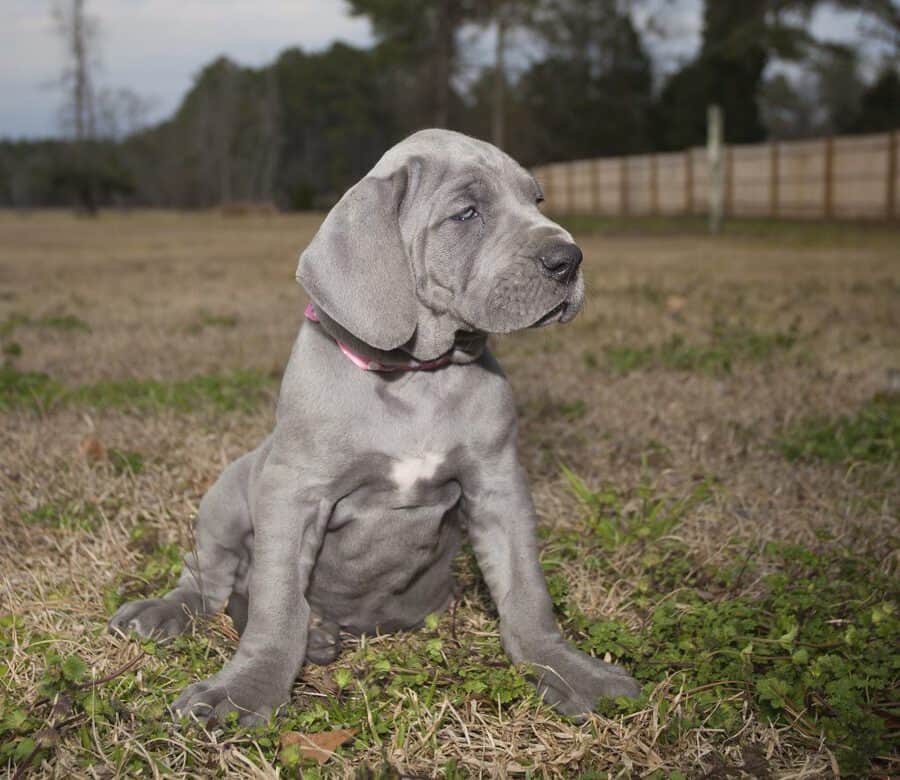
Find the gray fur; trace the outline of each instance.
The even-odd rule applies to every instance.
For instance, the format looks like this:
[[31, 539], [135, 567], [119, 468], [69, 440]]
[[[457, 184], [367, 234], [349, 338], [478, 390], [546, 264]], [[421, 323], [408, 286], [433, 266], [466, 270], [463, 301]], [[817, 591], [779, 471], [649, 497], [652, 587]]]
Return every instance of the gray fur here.
[[[243, 724], [260, 721], [285, 702], [304, 660], [326, 664], [340, 653], [339, 630], [356, 634], [416, 627], [427, 614], [446, 609], [453, 596], [452, 562], [466, 530], [499, 614], [501, 639], [512, 661], [532, 663], [539, 691], [564, 714], [582, 715], [602, 697], [637, 694], [637, 684], [621, 669], [585, 655], [564, 641], [556, 624], [538, 558], [535, 509], [516, 452], [516, 426], [511, 388], [485, 344], [486, 335], [574, 318], [584, 299], [581, 273], [564, 283], [542, 271], [540, 257], [556, 244], [572, 244], [571, 236], [537, 210], [538, 186], [530, 175], [494, 146], [448, 131], [430, 130], [417, 133], [388, 151], [369, 175], [343, 196], [301, 258], [297, 276], [315, 302], [320, 321], [302, 326], [283, 379], [274, 431], [260, 446], [228, 467], [201, 503], [196, 530], [196, 553], [188, 555], [179, 585], [164, 598], [126, 604], [110, 619], [111, 630], [167, 637], [183, 632], [193, 616], [213, 613], [227, 606], [242, 636], [234, 657], [216, 676], [188, 687], [173, 705], [174, 713], [221, 717], [236, 709]], [[335, 337], [380, 362], [434, 359], [447, 353], [453, 362], [436, 370], [396, 373], [366, 372], [354, 366], [337, 347]], [[461, 222], [449, 218], [474, 204], [480, 216]]]

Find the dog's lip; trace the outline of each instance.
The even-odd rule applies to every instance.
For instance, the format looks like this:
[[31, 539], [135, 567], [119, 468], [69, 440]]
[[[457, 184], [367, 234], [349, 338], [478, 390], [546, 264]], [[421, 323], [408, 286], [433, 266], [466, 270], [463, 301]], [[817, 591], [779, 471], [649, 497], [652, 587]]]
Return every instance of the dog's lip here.
[[564, 315], [569, 305], [569, 301], [566, 299], [561, 302], [540, 318], [533, 323], [530, 327], [540, 327], [549, 323], [557, 320]]

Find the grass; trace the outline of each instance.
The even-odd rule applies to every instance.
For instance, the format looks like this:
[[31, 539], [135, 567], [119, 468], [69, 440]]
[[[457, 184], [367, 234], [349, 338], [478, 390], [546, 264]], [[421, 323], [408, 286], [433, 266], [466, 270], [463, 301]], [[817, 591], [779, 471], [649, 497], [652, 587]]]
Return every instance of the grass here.
[[[178, 578], [199, 501], [226, 464], [260, 442], [271, 431], [274, 393], [302, 316], [303, 298], [292, 282], [295, 256], [319, 225], [315, 216], [230, 220], [217, 214], [103, 213], [96, 222], [58, 213], [0, 214], [0, 261], [7, 273], [0, 311], [5, 362], [0, 376], [0, 774], [38, 777], [123, 776], [203, 777], [518, 776], [563, 778], [890, 777], [898, 775], [898, 528], [897, 395], [900, 272], [895, 234], [880, 226], [735, 223], [710, 240], [701, 222], [635, 221], [578, 225], [588, 291], [586, 310], [571, 324], [499, 339], [494, 346], [517, 395], [520, 452], [539, 514], [541, 557], [558, 618], [567, 637], [586, 651], [629, 667], [643, 687], [636, 703], [608, 703], [582, 725], [560, 717], [534, 697], [526, 668], [511, 666], [500, 645], [495, 610], [470, 552], [457, 559], [459, 594], [452, 608], [413, 633], [344, 639], [344, 653], [329, 667], [304, 667], [281, 718], [254, 732], [223, 724], [219, 733], [170, 722], [166, 708], [185, 685], [217, 671], [236, 648], [234, 628], [221, 614], [167, 645], [109, 637], [104, 622], [124, 600], [163, 594]], [[323, 767], [280, 743], [283, 733], [323, 734], [337, 729], [356, 731]], [[47, 317], [73, 317], [90, 328], [54, 326]]]
[[816, 459], [837, 463], [879, 462], [893, 464], [900, 462], [900, 393], [882, 393], [867, 402], [854, 415], [843, 415], [835, 419], [818, 417], [805, 420], [786, 431], [780, 439], [781, 450], [789, 460]]
[[272, 378], [253, 371], [237, 371], [224, 375], [203, 375], [184, 380], [170, 382], [136, 379], [107, 380], [68, 388], [41, 372], [23, 372], [10, 365], [0, 367], [0, 410], [19, 408], [45, 409], [55, 405], [80, 405], [100, 409], [131, 409], [140, 411], [168, 409], [184, 412], [207, 408], [220, 412], [225, 412], [254, 409], [261, 399], [270, 399], [274, 384]]
[[[724, 220], [721, 235], [714, 238], [748, 240], [770, 243], [775, 241], [797, 246], [815, 247], [863, 243], [874, 239], [888, 242], [895, 240], [896, 226], [885, 222], [861, 223], [857, 222], [823, 222], [816, 220], [777, 220], [742, 218], [733, 218]], [[602, 217], [580, 214], [555, 216], [569, 231], [576, 235], [629, 236], [644, 238], [651, 236], [682, 236], [705, 237], [709, 235], [709, 224], [706, 216]]]
[[80, 331], [86, 333], [90, 333], [91, 329], [87, 322], [75, 315], [67, 314], [49, 315], [37, 318], [33, 318], [19, 313], [12, 313], [0, 325], [0, 337], [5, 338], [9, 337], [19, 328], [24, 326], [68, 332]]
[[195, 334], [199, 333], [206, 328], [221, 328], [230, 329], [236, 327], [239, 320], [236, 315], [219, 315], [213, 314], [204, 310], [201, 310], [196, 321], [187, 326], [186, 330], [188, 333]]
[[[587, 653], [611, 656], [634, 670], [644, 689], [638, 701], [605, 704], [604, 718], [646, 721], [652, 712], [654, 743], [678, 751], [700, 733], [740, 734], [748, 719], [790, 732], [800, 744], [831, 750], [845, 775], [862, 775], [890, 751], [900, 692], [900, 659], [894, 650], [900, 637], [899, 586], [895, 571], [841, 546], [820, 554], [798, 545], [771, 543], [757, 550], [735, 542], [716, 566], [705, 565], [677, 535], [678, 527], [695, 507], [710, 500], [712, 487], [704, 483], [682, 498], [658, 495], [645, 483], [625, 493], [611, 486], [592, 491], [573, 471], [564, 473], [585, 511], [580, 532], [545, 534], [543, 563], [559, 618], [569, 636]], [[389, 742], [399, 749], [421, 743], [421, 722], [439, 708], [446, 714], [468, 709], [542, 710], [526, 680], [527, 668], [514, 668], [503, 656], [493, 618], [481, 621], [480, 631], [463, 631], [456, 613], [429, 617], [423, 630], [394, 641], [357, 642], [337, 665], [311, 685], [300, 685], [295, 702], [275, 724], [235, 735], [238, 745], [252, 739], [264, 760], [289, 771], [304, 763], [297, 752], [278, 753], [279, 735], [285, 731], [311, 733], [352, 726], [360, 732], [342, 754], [348, 757]], [[50, 759], [67, 731], [83, 744], [79, 754], [89, 762], [90, 728], [111, 735], [127, 721], [146, 746], [140, 751], [120, 746], [106, 758], [117, 771], [135, 774], [165, 769], [172, 754], [163, 708], [174, 690], [192, 679], [214, 672], [226, 650], [207, 629], [164, 646], [145, 641], [140, 648], [152, 665], [126, 671], [99, 686], [90, 684], [86, 659], [42, 650], [55, 644], [52, 636], [34, 633], [23, 619], [8, 614], [0, 620], [13, 640], [0, 651], [36, 654], [43, 667], [31, 708], [6, 702], [0, 730], [0, 756], [15, 763]], [[633, 605], [639, 624], [588, 617], [571, 598], [566, 566], [581, 561], [599, 582], [623, 575], [617, 560], [630, 557], [640, 569]], [[178, 549], [168, 544], [146, 556], [138, 578], [124, 578], [108, 606], [111, 610], [126, 598], [160, 594], [173, 585], [181, 566]], [[459, 560], [460, 575], [477, 600], [487, 596], [473, 559], [468, 553]], [[211, 759], [210, 746], [194, 745], [184, 768], [201, 772]], [[744, 759], [767, 765], [763, 754], [749, 743]], [[523, 770], [541, 771], [539, 758], [519, 763]], [[744, 592], [741, 582], [758, 581], [753, 593]]]
[[[900, 582], [892, 565], [887, 573], [881, 568], [890, 555], [875, 560], [839, 546], [819, 554], [804, 547], [772, 542], [757, 550], [734, 544], [725, 561], [706, 567], [676, 535], [680, 519], [710, 492], [702, 482], [686, 500], [666, 501], [643, 484], [634, 492], [638, 499], [629, 513], [626, 500], [611, 487], [591, 492], [576, 474], [566, 469], [565, 475], [587, 510], [582, 526], [591, 532], [548, 539], [545, 563], [564, 624], [583, 638], [582, 648], [600, 654], [609, 652], [635, 670], [650, 698], [659, 683], [695, 693], [659, 734], [660, 741], [677, 742], [680, 736], [705, 726], [733, 733], [740, 728], [742, 705], [751, 707], [758, 718], [791, 728], [813, 743], [823, 737], [846, 774], [864, 773], [890, 746], [890, 733], [899, 711], [900, 659], [894, 649], [900, 637]], [[619, 621], [594, 621], [566, 602], [566, 581], [553, 576], [563, 560], [589, 559], [599, 577], [616, 575], [607, 555], [630, 545], [642, 553], [643, 580], [634, 604], [642, 614], [643, 629], [635, 632]], [[754, 595], [734, 596], [742, 578], [760, 578], [760, 588]], [[627, 713], [644, 708], [648, 700], [624, 707]], [[668, 701], [656, 701], [661, 716], [668, 715]], [[725, 693], [734, 692], [736, 701], [722, 700]]]
[[97, 527], [98, 519], [97, 507], [90, 504], [79, 506], [73, 502], [62, 504], [44, 504], [32, 510], [23, 512], [21, 516], [22, 522], [27, 525], [33, 525], [65, 531], [90, 531]]
[[[604, 351], [607, 366], [618, 373], [625, 374], [654, 367], [677, 371], [698, 371], [713, 374], [730, 372], [736, 364], [750, 362], [762, 363], [768, 361], [778, 352], [791, 350], [797, 340], [796, 334], [788, 332], [761, 333], [739, 328], [717, 328], [709, 344], [690, 344], [682, 334], [675, 334], [658, 346], [632, 347], [608, 346]], [[596, 357], [590, 357], [586, 359], [589, 365], [597, 365]]]

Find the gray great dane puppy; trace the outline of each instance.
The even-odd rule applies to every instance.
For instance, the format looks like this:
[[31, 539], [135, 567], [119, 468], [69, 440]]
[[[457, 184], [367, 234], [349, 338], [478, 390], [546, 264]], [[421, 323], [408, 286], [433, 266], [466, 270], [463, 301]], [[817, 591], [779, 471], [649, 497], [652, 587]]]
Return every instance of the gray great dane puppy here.
[[282, 382], [274, 432], [256, 449], [231, 464], [202, 500], [197, 521], [195, 552], [188, 555], [178, 586], [164, 597], [127, 603], [109, 620], [111, 630], [165, 638], [184, 632], [192, 618], [227, 608], [242, 636], [234, 657], [212, 678], [189, 686], [173, 704], [173, 712], [207, 718], [237, 711], [241, 724], [259, 723], [285, 702], [303, 662], [328, 663], [338, 655], [340, 630], [356, 634], [409, 629], [448, 606], [453, 594], [452, 562], [466, 530], [498, 613], [501, 641], [512, 661], [531, 663], [539, 692], [565, 715], [591, 712], [600, 697], [636, 696], [639, 686], [623, 670], [578, 651], [560, 636], [538, 558], [535, 509], [516, 452], [515, 409], [510, 385], [485, 345], [486, 335], [573, 320], [583, 304], [581, 254], [569, 233], [540, 213], [541, 192], [533, 177], [496, 147], [448, 130], [418, 132], [389, 150], [370, 173], [343, 196], [301, 256], [297, 277], [315, 304], [296, 341]]

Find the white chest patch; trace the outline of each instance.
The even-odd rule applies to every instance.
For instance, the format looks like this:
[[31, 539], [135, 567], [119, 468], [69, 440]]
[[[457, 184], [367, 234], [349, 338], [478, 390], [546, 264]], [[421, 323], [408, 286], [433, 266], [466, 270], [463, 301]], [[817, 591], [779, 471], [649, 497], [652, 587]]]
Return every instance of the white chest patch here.
[[395, 463], [391, 471], [391, 479], [401, 491], [408, 491], [418, 480], [426, 480], [434, 476], [442, 462], [442, 457], [435, 453], [426, 453], [419, 457], [406, 458]]

